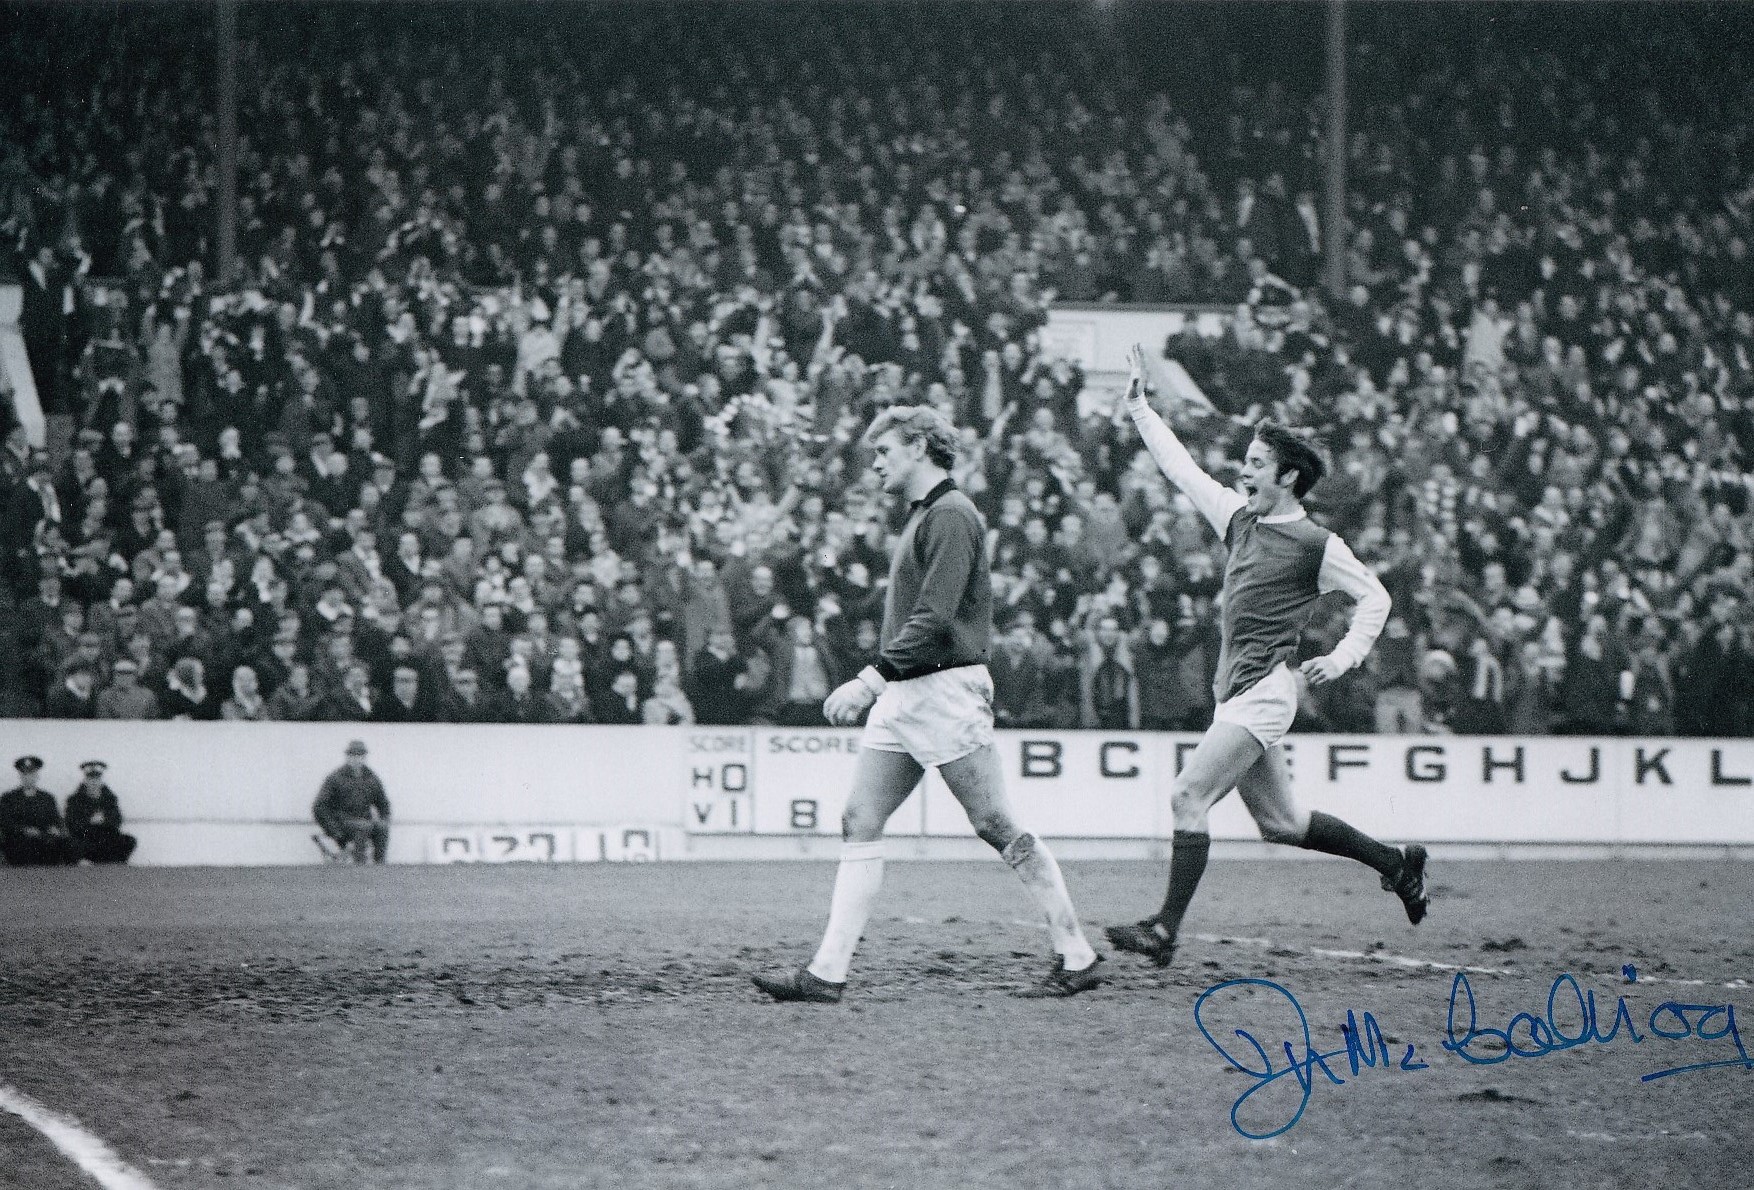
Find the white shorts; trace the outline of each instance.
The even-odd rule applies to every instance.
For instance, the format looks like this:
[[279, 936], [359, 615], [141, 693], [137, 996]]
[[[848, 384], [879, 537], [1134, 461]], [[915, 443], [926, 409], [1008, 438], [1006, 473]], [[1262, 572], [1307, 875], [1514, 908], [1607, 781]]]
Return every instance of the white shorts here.
[[1270, 748], [1282, 740], [1290, 728], [1297, 710], [1297, 676], [1286, 663], [1281, 663], [1248, 689], [1218, 704], [1214, 714], [1214, 721], [1232, 724], [1243, 728], [1255, 736], [1264, 749]]
[[994, 743], [993, 683], [986, 665], [972, 665], [943, 670], [916, 678], [889, 682], [870, 709], [860, 747], [907, 754], [925, 767], [937, 767], [961, 758]]

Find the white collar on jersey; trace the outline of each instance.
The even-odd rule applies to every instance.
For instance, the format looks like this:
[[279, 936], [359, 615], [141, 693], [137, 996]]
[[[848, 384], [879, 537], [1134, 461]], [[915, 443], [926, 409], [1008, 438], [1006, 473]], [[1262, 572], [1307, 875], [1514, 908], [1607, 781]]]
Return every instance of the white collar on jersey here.
[[1301, 506], [1292, 512], [1268, 516], [1258, 517], [1258, 523], [1265, 524], [1276, 524], [1287, 523], [1306, 518], [1308, 514]]

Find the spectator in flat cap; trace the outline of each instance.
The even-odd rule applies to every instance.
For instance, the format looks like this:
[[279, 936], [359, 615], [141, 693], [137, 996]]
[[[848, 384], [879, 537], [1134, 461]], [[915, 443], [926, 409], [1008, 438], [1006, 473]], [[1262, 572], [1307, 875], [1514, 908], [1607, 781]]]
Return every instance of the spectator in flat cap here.
[[13, 766], [19, 775], [20, 785], [0, 795], [0, 854], [10, 866], [49, 866], [77, 863], [80, 853], [69, 835], [53, 796], [37, 786], [43, 761], [33, 754], [16, 759]]
[[96, 718], [142, 720], [156, 719], [161, 716], [157, 696], [140, 682], [140, 665], [131, 657], [121, 657], [114, 663], [112, 674], [112, 684], [97, 695]]
[[367, 748], [361, 740], [354, 740], [347, 745], [344, 764], [327, 776], [313, 805], [313, 816], [323, 832], [357, 862], [363, 862], [369, 844], [372, 862], [385, 863], [391, 809], [383, 783], [365, 763]]
[[67, 799], [65, 810], [65, 824], [70, 837], [86, 859], [94, 863], [126, 863], [136, 848], [136, 837], [121, 831], [123, 821], [117, 797], [103, 780], [108, 766], [101, 760], [88, 760], [80, 765], [84, 780]]

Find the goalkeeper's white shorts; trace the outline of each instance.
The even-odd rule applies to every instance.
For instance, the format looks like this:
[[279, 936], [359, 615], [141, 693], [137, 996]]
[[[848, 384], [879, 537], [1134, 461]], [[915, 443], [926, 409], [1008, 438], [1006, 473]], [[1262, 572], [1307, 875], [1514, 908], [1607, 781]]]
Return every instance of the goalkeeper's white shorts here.
[[925, 767], [937, 767], [961, 758], [994, 743], [993, 683], [986, 665], [969, 665], [943, 670], [916, 678], [889, 682], [870, 709], [861, 743], [862, 748], [906, 753]]

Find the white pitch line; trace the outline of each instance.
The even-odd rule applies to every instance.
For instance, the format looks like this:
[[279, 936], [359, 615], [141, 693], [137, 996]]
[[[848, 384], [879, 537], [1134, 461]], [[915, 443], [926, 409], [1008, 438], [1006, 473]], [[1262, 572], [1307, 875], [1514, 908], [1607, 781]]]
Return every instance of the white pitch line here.
[[[1366, 952], [1320, 948], [1303, 948], [1275, 943], [1270, 939], [1254, 937], [1229, 937], [1196, 933], [1193, 938], [1208, 943], [1242, 945], [1263, 949], [1279, 949], [1310, 954], [1315, 957], [1377, 962], [1399, 967], [1500, 975], [1531, 975], [1527, 971], [1454, 964], [1381, 952]], [[1697, 987], [1718, 986], [1733, 990], [1742, 990], [1752, 986], [1748, 980], [1740, 978], [1721, 982], [1709, 980], [1652, 976], [1639, 972], [1636, 982], [1640, 984], [1660, 984]], [[1627, 984], [1622, 974], [1601, 972], [1595, 974], [1596, 981]]]
[[[1459, 965], [1383, 952], [1366, 952], [1320, 948], [1303, 948], [1275, 943], [1270, 939], [1254, 937], [1230, 937], [1196, 933], [1193, 938], [1208, 943], [1241, 945], [1262, 949], [1279, 949], [1309, 954], [1315, 957], [1368, 961], [1408, 968], [1441, 970], [1483, 974], [1529, 976], [1531, 972], [1467, 965]], [[1733, 990], [1744, 990], [1754, 985], [1742, 978], [1719, 982], [1710, 980], [1651, 976], [1640, 972], [1635, 983], [1698, 987], [1717, 986]], [[1595, 974], [1596, 981], [1630, 985], [1621, 974], [1601, 972]]]
[[[1464, 972], [1472, 974], [1531, 976], [1529, 971], [1456, 964], [1383, 952], [1368, 952], [1314, 947], [1304, 948], [1277, 942], [1270, 938], [1250, 936], [1226, 936], [1198, 933], [1188, 937], [1210, 944], [1234, 945], [1264, 950], [1279, 950], [1321, 958], [1371, 962], [1405, 968]], [[1732, 990], [1744, 990], [1754, 987], [1754, 982], [1744, 978], [1721, 981], [1653, 976], [1640, 972], [1636, 982], [1642, 984], [1664, 984], [1680, 986], [1718, 986]], [[1598, 971], [1594, 976], [1598, 982], [1627, 983], [1622, 975]], [[1043, 930], [1047, 928], [1041, 921], [1011, 918], [1008, 924]], [[924, 923], [924, 919], [910, 917], [903, 920], [916, 924]]]
[[1680, 986], [1705, 987], [1720, 987], [1731, 990], [1746, 990], [1754, 986], [1749, 980], [1740, 977], [1726, 981], [1674, 978], [1648, 975], [1640, 970], [1635, 981], [1627, 981], [1623, 975], [1604, 972], [1595, 974], [1598, 982], [1606, 982], [1626, 986], [1637, 984], [1662, 984]]
[[28, 1095], [4, 1083], [0, 1083], [0, 1108], [12, 1113], [40, 1132], [65, 1156], [107, 1190], [156, 1190], [154, 1184], [144, 1175], [126, 1163], [103, 1141], [82, 1127], [77, 1121], [49, 1109]]
[[1276, 943], [1266, 938], [1229, 937], [1195, 933], [1194, 938], [1206, 943], [1243, 945], [1265, 949], [1285, 950], [1321, 958], [1333, 958], [1376, 963], [1405, 968], [1456, 971], [1471, 973], [1501, 975], [1518, 974], [1511, 970], [1478, 966], [1451, 964], [1439, 961], [1382, 952], [1365, 952], [1320, 948], [1304, 948]]
[[[1265, 950], [1280, 950], [1322, 958], [1334, 958], [1378, 963], [1406, 968], [1457, 971], [1480, 974], [1513, 975], [1519, 973], [1508, 969], [1450, 964], [1437, 961], [1380, 952], [1370, 952], [1317, 948], [1303, 948], [1280, 943], [1266, 937], [1226, 936], [1199, 933], [1188, 936], [1204, 943], [1236, 945]], [[1046, 930], [1042, 922], [1012, 918], [1010, 924]], [[910, 922], [921, 919], [908, 918]]]

